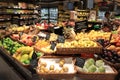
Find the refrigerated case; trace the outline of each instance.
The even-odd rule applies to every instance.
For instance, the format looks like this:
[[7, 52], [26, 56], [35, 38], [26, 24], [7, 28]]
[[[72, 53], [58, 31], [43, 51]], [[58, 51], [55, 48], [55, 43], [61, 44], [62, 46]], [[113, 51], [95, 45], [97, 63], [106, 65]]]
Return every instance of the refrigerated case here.
[[41, 8], [41, 14], [40, 12], [41, 16], [41, 21], [42, 23], [45, 19], [47, 22], [56, 23], [57, 23], [58, 15], [58, 8], [56, 7], [52, 8]]

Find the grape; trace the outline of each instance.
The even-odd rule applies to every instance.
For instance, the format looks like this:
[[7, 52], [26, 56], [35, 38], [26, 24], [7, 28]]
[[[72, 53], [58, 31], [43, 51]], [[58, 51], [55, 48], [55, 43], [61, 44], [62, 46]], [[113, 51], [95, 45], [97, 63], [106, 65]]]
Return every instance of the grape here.
[[105, 57], [105, 60], [110, 60], [110, 58], [109, 57]]
[[113, 56], [113, 59], [118, 60], [118, 56]]
[[111, 59], [112, 64], [113, 63], [115, 63], [117, 62], [113, 59]]

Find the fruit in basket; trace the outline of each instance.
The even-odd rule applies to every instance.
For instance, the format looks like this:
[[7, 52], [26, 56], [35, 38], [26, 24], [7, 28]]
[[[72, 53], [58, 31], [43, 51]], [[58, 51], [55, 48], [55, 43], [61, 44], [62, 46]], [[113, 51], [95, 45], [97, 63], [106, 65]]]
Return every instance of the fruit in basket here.
[[104, 66], [104, 64], [103, 60], [97, 60], [95, 64], [97, 64], [95, 65], [99, 67], [100, 66]]
[[87, 59], [84, 65], [87, 69], [88, 68], [92, 65], [94, 65], [95, 62], [94, 59], [90, 58], [91, 59]]
[[95, 65], [91, 65], [88, 69], [88, 72], [93, 72], [91, 73], [96, 72], [97, 68]]
[[73, 48], [76, 47], [74, 48], [79, 47], [98, 47], [98, 44], [96, 42], [92, 41], [87, 38], [87, 40], [85, 37], [84, 39], [78, 40], [76, 42], [76, 40], [68, 42], [69, 41], [65, 41], [65, 43], [59, 43], [58, 42], [57, 47], [69, 48]]
[[21, 57], [20, 61], [23, 62], [26, 60], [28, 60], [29, 56], [28, 54], [23, 54]]
[[84, 65], [81, 69], [81, 71], [86, 72], [92, 72], [90, 73], [99, 72], [105, 72], [105, 69], [103, 60], [96, 60], [96, 61], [92, 58], [90, 58], [86, 60]]
[[20, 38], [19, 34], [12, 34], [12, 36], [11, 37], [16, 40], [19, 40]]
[[25, 60], [24, 63], [26, 64], [30, 64], [30, 60]]
[[97, 72], [105, 72], [105, 68], [103, 66], [99, 66], [101, 67], [98, 67]]
[[60, 71], [61, 70], [57, 69], [56, 68], [55, 73], [59, 73]]
[[111, 50], [105, 49], [104, 48], [103, 53], [99, 54], [99, 56], [107, 61], [111, 62], [112, 63], [120, 63], [120, 56], [118, 52], [120, 51], [117, 51]]
[[63, 66], [63, 68], [62, 68], [64, 72], [68, 72], [69, 70], [67, 66]]
[[63, 67], [64, 63], [65, 65], [65, 60], [63, 59], [62, 58], [59, 62], [59, 66], [62, 67]]
[[45, 66], [47, 66], [47, 63], [45, 62], [41, 62], [41, 66], [47, 67]]
[[7, 37], [5, 39], [4, 37], [1, 41], [3, 47], [9, 52], [10, 52], [11, 56], [12, 55], [16, 52], [17, 49], [25, 45], [21, 44], [20, 44], [17, 42], [12, 40], [11, 38]]
[[54, 70], [54, 65], [50, 65], [49, 70]]
[[16, 50], [16, 54], [13, 55], [14, 59], [15, 58], [22, 63], [26, 64], [30, 64], [30, 60], [32, 59], [33, 51], [34, 51], [32, 47], [26, 46], [22, 46], [24, 47], [21, 47]]
[[89, 38], [91, 40], [96, 40], [100, 39], [109, 40], [110, 34], [112, 33], [108, 32], [104, 32], [92, 30], [88, 33], [82, 33], [84, 32], [77, 33], [76, 37], [75, 38], [76, 40], [80, 40], [82, 38]]
[[33, 50], [34, 50], [33, 47], [25, 46], [18, 48], [16, 52], [22, 54], [20, 55], [29, 54], [29, 56], [27, 57], [32, 58]]

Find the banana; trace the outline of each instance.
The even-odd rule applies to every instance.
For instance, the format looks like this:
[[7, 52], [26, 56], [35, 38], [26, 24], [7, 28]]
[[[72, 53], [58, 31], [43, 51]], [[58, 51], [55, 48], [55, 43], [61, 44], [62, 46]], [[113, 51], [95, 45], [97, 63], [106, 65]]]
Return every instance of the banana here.
[[29, 59], [31, 59], [34, 51], [31, 51], [29, 54]]

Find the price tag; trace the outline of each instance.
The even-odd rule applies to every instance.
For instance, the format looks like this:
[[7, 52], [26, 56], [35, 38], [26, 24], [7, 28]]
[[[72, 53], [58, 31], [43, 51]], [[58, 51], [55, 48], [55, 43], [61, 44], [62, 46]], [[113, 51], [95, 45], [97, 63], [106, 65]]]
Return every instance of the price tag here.
[[32, 56], [32, 59], [37, 59], [37, 56], [35, 52], [34, 52]]
[[85, 59], [77, 57], [76, 60], [75, 65], [80, 67], [83, 68], [85, 61]]
[[50, 34], [47, 34], [46, 36], [46, 40], [49, 40], [50, 36]]
[[55, 42], [51, 42], [51, 46], [50, 49], [54, 50], [56, 46], [56, 43]]
[[65, 37], [63, 36], [58, 36], [57, 42], [58, 41], [60, 43], [64, 43], [65, 41]]
[[33, 42], [36, 42], [37, 38], [37, 36], [34, 36], [32, 39]]

